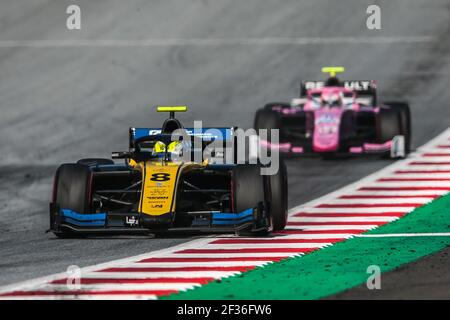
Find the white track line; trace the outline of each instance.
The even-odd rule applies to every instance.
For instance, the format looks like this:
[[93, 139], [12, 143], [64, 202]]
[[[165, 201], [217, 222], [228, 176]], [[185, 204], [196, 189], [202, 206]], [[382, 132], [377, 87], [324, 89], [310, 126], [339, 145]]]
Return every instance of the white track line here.
[[290, 228], [294, 228], [294, 227], [300, 230], [310, 231], [315, 230], [320, 230], [324, 231], [329, 230], [369, 230], [378, 227], [378, 225], [372, 225], [368, 224], [364, 225], [341, 225], [337, 224], [320, 226], [300, 225], [291, 226], [288, 222], [289, 229]]
[[56, 295], [42, 295], [26, 296], [12, 297], [8, 297], [8, 300], [153, 300], [157, 299], [157, 296], [149, 294], [149, 295], [124, 294], [120, 295], [105, 295], [107, 294], [101, 295], [98, 294], [94, 295], [87, 294], [79, 295], [67, 295], [63, 296], [54, 294]]
[[436, 152], [433, 150], [428, 153], [424, 153], [422, 157], [427, 161], [430, 159], [437, 160], [435, 161], [445, 162], [450, 161], [450, 152]]
[[271, 248], [275, 249], [280, 248], [319, 248], [330, 243], [279, 243], [265, 244], [267, 243], [259, 244], [251, 244], [246, 243], [242, 244], [212, 244], [204, 249], [214, 249], [218, 247], [221, 249], [248, 249], [267, 248]]
[[150, 279], [167, 278], [212, 278], [217, 279], [224, 278], [235, 275], [241, 273], [236, 271], [231, 272], [215, 271], [211, 271], [193, 272], [181, 271], [179, 272], [134, 272], [100, 272], [82, 273], [81, 276], [82, 279], [96, 279], [100, 278], [117, 279], [141, 279], [146, 278]]
[[427, 178], [434, 179], [432, 178], [446, 179], [450, 179], [450, 173], [429, 172], [426, 172], [422, 173], [394, 173], [390, 176], [387, 178], [393, 178], [414, 179], [423, 179]]
[[[201, 285], [194, 283], [141, 283], [123, 284], [119, 283], [109, 284], [101, 283], [103, 284], [81, 284], [78, 290], [89, 291], [96, 291], [103, 290], [120, 291], [125, 290], [129, 291], [134, 290], [184, 290], [190, 288], [196, 287]], [[65, 284], [54, 284], [43, 287], [39, 290], [51, 292], [54, 291], [56, 292], [61, 291], [65, 292], [70, 291]]]
[[276, 252], [267, 253], [261, 252], [256, 253], [213, 253], [209, 254], [205, 253], [200, 255], [196, 253], [175, 253], [170, 257], [191, 258], [199, 258], [197, 257], [206, 258], [236, 258], [243, 257], [241, 258], [250, 257], [278, 257], [282, 258], [287, 257], [291, 257], [297, 255], [296, 253]]
[[175, 267], [186, 267], [191, 266], [198, 267], [196, 266], [221, 267], [244, 266], [260, 266], [273, 262], [268, 260], [266, 261], [229, 261], [207, 262], [196, 262], [198, 261], [193, 262], [189, 261], [190, 262], [143, 262], [137, 263], [132, 266], [145, 268], [148, 267], [162, 267], [166, 268]]
[[402, 178], [432, 178], [436, 177], [443, 178], [450, 178], [450, 174], [449, 170], [419, 170], [423, 172], [413, 172], [417, 170], [401, 170], [403, 171], [395, 172], [393, 176], [393, 177]]
[[426, 157], [428, 158], [423, 158], [417, 159], [408, 163], [408, 167], [415, 166], [423, 168], [427, 167], [431, 167], [440, 168], [442, 169], [450, 165], [450, 161], [442, 159], [438, 157], [432, 158], [434, 157]]
[[372, 184], [367, 187], [400, 187], [398, 188], [404, 187], [408, 187], [412, 186], [417, 187], [430, 187], [428, 188], [437, 187], [446, 187], [450, 188], [450, 181], [376, 181]]
[[[290, 234], [280, 235], [272, 238], [268, 237], [267, 238], [263, 237], [241, 237], [237, 236], [223, 237], [220, 238], [226, 239], [247, 240], [259, 240], [282, 239], [299, 239], [299, 240], [303, 239], [307, 240], [312, 239], [337, 239], [342, 238], [344, 239], [352, 236], [352, 234], [338, 234], [328, 233], [326, 234]], [[289, 220], [291, 221], [295, 217], [291, 217]], [[220, 240], [222, 239], [217, 239]]]
[[401, 233], [397, 234], [367, 234], [355, 235], [355, 237], [373, 238], [394, 237], [449, 237], [450, 233]]
[[393, 196], [419, 196], [421, 195], [440, 196], [445, 194], [449, 192], [448, 191], [442, 190], [414, 190], [406, 191], [394, 190], [372, 191], [359, 190], [346, 194], [350, 196], [353, 195], [359, 195], [364, 196], [362, 195], [371, 196], [378, 196], [382, 195]]
[[335, 199], [331, 200], [326, 204], [389, 204], [398, 204], [419, 203], [423, 204], [432, 200], [433, 199], [427, 198], [398, 198], [376, 199], [368, 198], [366, 199]]
[[392, 207], [387, 206], [387, 207], [364, 208], [315, 208], [317, 207], [311, 208], [307, 208], [309, 207], [302, 208], [301, 212], [314, 213], [350, 213], [348, 214], [355, 213], [362, 213], [360, 212], [369, 213], [374, 213], [393, 212], [404, 213], [412, 211], [416, 207]]
[[369, 216], [367, 217], [293, 217], [288, 220], [291, 222], [389, 222], [398, 219], [397, 217], [392, 217], [388, 216], [384, 217], [373, 217]]
[[428, 164], [424, 165], [417, 165], [411, 164], [404, 168], [410, 170], [431, 170], [429, 171], [438, 170], [450, 170], [450, 164], [448, 165], [432, 165]]
[[426, 172], [427, 171], [449, 171], [450, 169], [450, 165], [438, 165], [422, 164], [420, 164], [415, 165], [411, 165], [407, 167], [404, 168], [410, 170], [422, 171]]

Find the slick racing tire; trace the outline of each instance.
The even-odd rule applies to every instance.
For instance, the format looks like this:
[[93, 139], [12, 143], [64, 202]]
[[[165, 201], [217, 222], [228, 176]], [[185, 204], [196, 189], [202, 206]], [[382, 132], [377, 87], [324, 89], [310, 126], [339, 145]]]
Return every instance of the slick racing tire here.
[[396, 136], [402, 134], [401, 125], [400, 113], [396, 110], [391, 108], [381, 108], [378, 114], [377, 128], [377, 135], [379, 143], [384, 143], [392, 139]]
[[[280, 119], [279, 114], [269, 109], [261, 109], [257, 111], [255, 118], [254, 127], [256, 130], [265, 129], [269, 130], [276, 129], [280, 129]], [[268, 132], [267, 140], [270, 142], [270, 132]]]
[[[280, 117], [278, 113], [267, 108], [266, 104], [266, 108], [258, 110], [255, 116], [254, 127], [261, 139], [266, 141], [270, 143], [272, 140], [272, 130], [276, 129], [277, 130], [281, 130], [281, 121]], [[266, 147], [267, 151], [267, 155], [271, 155], [272, 151], [271, 147]], [[268, 131], [261, 136], [260, 128]], [[281, 131], [278, 131], [279, 136]], [[278, 138], [281, 139], [281, 137]]]
[[391, 109], [395, 110], [399, 113], [400, 117], [401, 134], [405, 137], [405, 150], [408, 154], [411, 150], [411, 140], [412, 134], [411, 117], [410, 108], [408, 103], [400, 102], [386, 102], [385, 104], [389, 106]]
[[[68, 209], [81, 214], [90, 213], [90, 200], [89, 198], [91, 185], [91, 171], [88, 166], [80, 164], [63, 164], [58, 168], [55, 179], [55, 201], [61, 209]], [[65, 238], [74, 236], [74, 234], [68, 230], [62, 230], [54, 234], [60, 237]]]
[[[257, 165], [242, 164], [237, 166], [233, 169], [232, 176], [232, 205], [235, 213], [239, 213], [252, 208], [258, 207], [265, 199], [264, 177], [260, 173], [261, 166]], [[238, 234], [245, 234], [241, 232]]]
[[270, 181], [271, 201], [270, 209], [271, 211], [272, 223], [273, 231], [279, 231], [284, 229], [287, 223], [288, 203], [287, 169], [284, 161], [280, 157], [279, 169], [277, 173], [273, 175], [269, 176]]
[[264, 180], [260, 172], [261, 167], [258, 165], [241, 164], [243, 165], [237, 165], [233, 170], [233, 196], [234, 212], [241, 212], [250, 208], [256, 207], [259, 203], [264, 201], [265, 197], [264, 188]]
[[81, 164], [89, 166], [108, 165], [114, 165], [114, 161], [110, 159], [96, 158], [87, 158], [85, 159], [81, 159], [77, 161], [77, 164]]

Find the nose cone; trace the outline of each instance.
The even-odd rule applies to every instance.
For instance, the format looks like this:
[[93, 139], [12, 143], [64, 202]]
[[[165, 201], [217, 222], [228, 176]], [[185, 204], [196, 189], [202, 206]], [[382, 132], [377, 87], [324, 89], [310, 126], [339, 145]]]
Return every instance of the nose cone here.
[[339, 148], [339, 134], [340, 122], [342, 111], [338, 109], [334, 110], [333, 109], [329, 110], [317, 110], [315, 113], [315, 124], [313, 138], [313, 152], [336, 152]]

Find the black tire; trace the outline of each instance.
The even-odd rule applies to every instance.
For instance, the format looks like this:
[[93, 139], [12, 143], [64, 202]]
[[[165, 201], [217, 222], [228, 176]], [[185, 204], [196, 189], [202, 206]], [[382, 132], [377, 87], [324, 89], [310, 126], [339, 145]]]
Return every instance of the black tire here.
[[250, 208], [257, 207], [259, 203], [264, 201], [265, 197], [264, 188], [264, 180], [260, 172], [261, 167], [258, 165], [241, 164], [243, 165], [237, 165], [233, 170], [233, 208], [235, 212], [241, 212]]
[[[260, 129], [267, 129], [267, 133], [266, 138], [269, 143], [271, 142], [271, 130], [276, 129], [281, 130], [281, 122], [279, 114], [276, 112], [266, 108], [258, 110], [255, 116], [254, 127], [258, 134]], [[271, 152], [269, 149], [269, 155]]]
[[271, 212], [273, 231], [279, 231], [284, 229], [287, 223], [288, 211], [288, 193], [287, 170], [284, 161], [280, 157], [279, 171], [274, 175], [270, 176], [271, 200], [271, 204], [270, 208]]
[[[233, 190], [232, 199], [234, 212], [241, 212], [250, 208], [259, 207], [265, 199], [265, 179], [260, 173], [261, 166], [255, 165], [241, 164], [243, 165], [238, 165], [233, 169], [232, 178], [232, 192]], [[269, 230], [253, 231], [249, 229], [242, 229], [236, 231], [238, 235], [245, 236], [264, 236], [268, 234]]]
[[[63, 164], [57, 169], [55, 180], [55, 201], [61, 209], [69, 209], [81, 214], [90, 213], [90, 208], [91, 210], [89, 195], [90, 197], [91, 179], [91, 171], [88, 166], [80, 164]], [[62, 230], [59, 232], [55, 232], [55, 236], [67, 238], [73, 234], [68, 230]]]
[[411, 114], [409, 104], [404, 102], [386, 102], [385, 104], [389, 106], [392, 109], [397, 111], [400, 115], [401, 134], [405, 137], [405, 150], [408, 154], [411, 150], [412, 126], [411, 123]]
[[[279, 114], [273, 111], [266, 109], [259, 109], [256, 114], [254, 123], [254, 127], [256, 130], [263, 129], [269, 129], [267, 130], [276, 129], [280, 129], [280, 125], [281, 123]], [[268, 138], [269, 140], [270, 138], [270, 134]]]
[[77, 161], [77, 164], [81, 164], [89, 166], [106, 165], [113, 165], [114, 163], [114, 161], [110, 159], [96, 158], [84, 158], [86, 159], [81, 159]]
[[378, 114], [377, 125], [377, 135], [379, 143], [384, 143], [388, 141], [393, 139], [397, 135], [401, 135], [402, 133], [401, 128], [400, 115], [398, 111], [391, 108], [381, 108]]

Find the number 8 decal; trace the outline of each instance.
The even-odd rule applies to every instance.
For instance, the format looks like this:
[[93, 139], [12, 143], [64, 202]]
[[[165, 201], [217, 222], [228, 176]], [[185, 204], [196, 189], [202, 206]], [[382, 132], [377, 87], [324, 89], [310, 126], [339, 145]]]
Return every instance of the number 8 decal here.
[[155, 181], [159, 182], [166, 181], [170, 180], [170, 174], [168, 173], [154, 173], [153, 175], [152, 173], [151, 181]]

